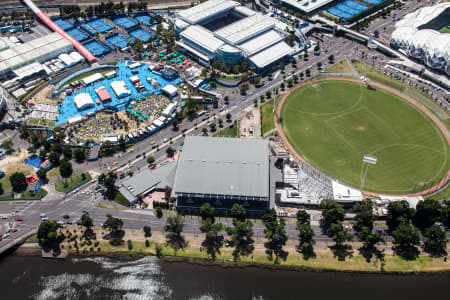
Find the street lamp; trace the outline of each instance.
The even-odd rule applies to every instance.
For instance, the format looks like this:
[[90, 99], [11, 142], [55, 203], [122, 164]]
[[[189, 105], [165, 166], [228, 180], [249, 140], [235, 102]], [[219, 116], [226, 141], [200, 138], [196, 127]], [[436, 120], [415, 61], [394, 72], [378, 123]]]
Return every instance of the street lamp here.
[[362, 182], [360, 189], [361, 193], [362, 192], [366, 177], [368, 170], [369, 165], [376, 165], [377, 161], [377, 157], [370, 155], [364, 155], [363, 160], [363, 164], [366, 163], [366, 168]]

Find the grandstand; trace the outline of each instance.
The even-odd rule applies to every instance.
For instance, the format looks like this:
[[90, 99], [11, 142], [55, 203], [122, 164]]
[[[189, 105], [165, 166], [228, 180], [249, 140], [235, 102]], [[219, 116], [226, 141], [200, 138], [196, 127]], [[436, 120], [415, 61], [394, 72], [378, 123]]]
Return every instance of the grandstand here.
[[446, 2], [428, 7], [424, 7], [412, 13], [408, 14], [401, 20], [396, 23], [395, 29], [392, 33], [390, 42], [393, 47], [403, 49], [410, 56], [416, 59], [423, 61], [427, 66], [444, 72], [450, 76], [450, 34], [437, 31], [441, 27], [450, 24], [450, 2]]

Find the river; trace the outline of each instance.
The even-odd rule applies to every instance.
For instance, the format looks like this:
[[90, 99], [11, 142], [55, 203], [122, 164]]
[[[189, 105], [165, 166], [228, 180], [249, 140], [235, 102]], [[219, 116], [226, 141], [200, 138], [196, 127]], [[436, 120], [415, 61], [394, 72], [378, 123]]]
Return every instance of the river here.
[[378, 300], [395, 299], [444, 299], [448, 297], [450, 274], [397, 276], [391, 275], [382, 275], [283, 271], [277, 271], [254, 268], [236, 269], [163, 262], [154, 257], [147, 257], [137, 260], [117, 260], [99, 257], [87, 258], [70, 258], [66, 260], [56, 260], [31, 257], [10, 256], [0, 260], [0, 298], [5, 300], [14, 299], [166, 299], [279, 299], [331, 300], [342, 299], [349, 300], [374, 299]]

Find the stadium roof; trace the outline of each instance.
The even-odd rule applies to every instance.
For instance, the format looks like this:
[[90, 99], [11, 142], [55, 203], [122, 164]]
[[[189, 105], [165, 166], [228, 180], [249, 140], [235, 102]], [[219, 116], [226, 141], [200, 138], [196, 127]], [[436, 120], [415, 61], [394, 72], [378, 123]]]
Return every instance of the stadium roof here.
[[180, 41], [176, 41], [176, 44], [181, 47], [188, 51], [197, 56], [203, 60], [207, 62], [209, 62], [211, 57], [207, 56], [201, 52]]
[[209, 0], [198, 5], [182, 11], [178, 12], [178, 16], [186, 22], [193, 24], [197, 24], [203, 21], [216, 15], [221, 14], [225, 12], [234, 8], [235, 7], [241, 5], [237, 2], [228, 0]]
[[249, 57], [249, 60], [259, 68], [263, 68], [280, 59], [292, 53], [293, 49], [288, 45], [284, 42], [280, 42], [254, 55]]
[[251, 16], [257, 14], [257, 12], [251, 9], [244, 6], [239, 6], [234, 8], [235, 11], [245, 16]]
[[267, 140], [251, 139], [219, 138], [196, 136], [186, 136], [183, 149], [180, 155], [176, 172], [173, 190], [174, 194], [181, 193], [194, 193], [199, 194], [265, 197], [269, 198], [269, 148]]
[[249, 55], [252, 55], [284, 39], [283, 38], [283, 37], [274, 30], [271, 30], [258, 36], [246, 42], [239, 45], [239, 49], [240, 48]]
[[204, 28], [198, 25], [194, 25], [189, 27], [181, 33], [181, 37], [190, 41], [213, 53], [220, 47], [225, 43], [214, 36], [211, 32]]
[[306, 13], [309, 13], [335, 0], [281, 0], [281, 2], [292, 6]]
[[63, 52], [69, 51], [73, 48], [72, 44], [57, 33], [52, 33], [22, 44], [14, 46], [0, 52], [0, 72], [7, 72], [14, 69], [35, 61], [42, 62], [53, 58]]
[[259, 14], [255, 14], [255, 15], [242, 19], [227, 26], [215, 32], [214, 34], [221, 39], [233, 45], [235, 45], [243, 42], [274, 27], [274, 20], [271, 18], [264, 15]]

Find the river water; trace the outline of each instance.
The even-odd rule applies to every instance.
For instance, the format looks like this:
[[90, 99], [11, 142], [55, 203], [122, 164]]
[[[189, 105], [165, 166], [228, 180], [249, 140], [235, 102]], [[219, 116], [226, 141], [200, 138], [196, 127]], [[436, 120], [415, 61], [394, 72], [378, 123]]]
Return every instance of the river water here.
[[392, 299], [448, 299], [450, 273], [425, 276], [362, 275], [360, 274], [278, 271], [254, 268], [236, 269], [228, 269], [179, 263], [165, 263], [152, 256], [137, 260], [118, 260], [97, 257], [91, 258], [72, 258], [65, 260], [55, 260], [32, 257], [11, 256], [0, 260], [0, 299], [6, 300], [13, 299], [183, 299], [277, 299], [334, 300], [341, 299], [350, 300], [375, 299], [379, 300]]

